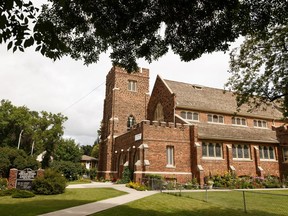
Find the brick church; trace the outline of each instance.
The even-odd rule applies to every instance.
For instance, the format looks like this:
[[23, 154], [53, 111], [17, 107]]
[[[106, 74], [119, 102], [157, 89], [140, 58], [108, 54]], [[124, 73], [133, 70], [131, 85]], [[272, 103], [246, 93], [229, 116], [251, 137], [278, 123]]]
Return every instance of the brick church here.
[[186, 182], [196, 177], [200, 184], [204, 185], [204, 177], [209, 175], [222, 174], [229, 171], [234, 172], [239, 176], [262, 176], [272, 175], [281, 177], [288, 174], [288, 130], [281, 120], [282, 114], [279, 110], [271, 106], [265, 110], [261, 109], [248, 112], [248, 107], [243, 106], [240, 111], [236, 113], [237, 108], [235, 98], [231, 92], [223, 93], [223, 90], [191, 84], [167, 80], [157, 76], [151, 95], [149, 93], [149, 70], [142, 68], [139, 72], [130, 74], [118, 67], [112, 67], [106, 78], [106, 92], [104, 104], [98, 171], [98, 178], [113, 179], [121, 178], [124, 167], [127, 166], [133, 174], [134, 181], [139, 181], [148, 174], [162, 175], [166, 179], [172, 179], [178, 182]]

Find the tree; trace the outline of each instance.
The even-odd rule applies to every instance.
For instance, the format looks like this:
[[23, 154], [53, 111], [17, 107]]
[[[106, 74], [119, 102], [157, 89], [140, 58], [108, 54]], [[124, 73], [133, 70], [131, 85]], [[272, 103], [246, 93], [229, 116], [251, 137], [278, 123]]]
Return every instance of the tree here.
[[[139, 1], [125, 0], [114, 1], [106, 0], [89, 0], [85, 1], [77, 0], [50, 0], [51, 4], [43, 5], [40, 15], [35, 19], [37, 9], [30, 3], [21, 5], [20, 0], [5, 0], [0, 6], [3, 11], [1, 14], [2, 24], [1, 28], [5, 33], [5, 37], [1, 36], [4, 42], [10, 41], [7, 47], [20, 47], [24, 48], [36, 44], [36, 50], [50, 58], [55, 59], [68, 55], [75, 59], [84, 59], [85, 64], [93, 63], [98, 61], [100, 53], [106, 52], [110, 47], [112, 51], [110, 56], [113, 63], [126, 68], [130, 72], [137, 69], [137, 58], [144, 58], [150, 62], [162, 56], [171, 48], [173, 52], [179, 55], [183, 61], [189, 61], [198, 58], [204, 53], [227, 50], [230, 42], [234, 41], [240, 35], [246, 35], [256, 31], [265, 31], [269, 25], [279, 25], [287, 22], [288, 7], [286, 0], [273, 0], [269, 1], [257, 0], [217, 0], [213, 1], [203, 0], [190, 1], [186, 0], [176, 1], [165, 1], [143, 0]], [[20, 21], [24, 20], [24, 30], [17, 20], [9, 23], [9, 19], [23, 11], [20, 15]], [[36, 23], [32, 31], [27, 30], [27, 20]], [[12, 30], [16, 31], [16, 35], [6, 33]], [[20, 34], [14, 29], [21, 29]]]
[[54, 155], [54, 159], [58, 161], [70, 161], [75, 163], [76, 162], [80, 162], [83, 152], [79, 144], [76, 144], [75, 140], [71, 139], [62, 139], [58, 142]]
[[[158, 0], [143, 0], [139, 1], [125, 0], [112, 1], [108, 0], [49, 0], [51, 4], [43, 5], [41, 13], [37, 17], [37, 10], [32, 3], [22, 4], [20, 0], [4, 0], [0, 5], [1, 12], [0, 25], [0, 43], [8, 42], [8, 49], [13, 47], [13, 51], [18, 49], [22, 51], [27, 47], [36, 45], [36, 51], [40, 51], [42, 55], [46, 56], [55, 60], [69, 54], [74, 60], [83, 59], [85, 64], [97, 62], [101, 53], [112, 50], [110, 56], [114, 65], [124, 67], [130, 72], [138, 70], [137, 59], [143, 58], [149, 62], [156, 60], [167, 53], [169, 48], [184, 61], [189, 61], [198, 58], [203, 54], [215, 51], [227, 51], [230, 43], [241, 35], [265, 41], [270, 34], [277, 33], [272, 29], [287, 25], [288, 13], [288, 5], [287, 0], [272, 0], [268, 1], [258, 0], [197, 0], [193, 1], [185, 0], [176, 1]], [[280, 104], [284, 109], [284, 116], [287, 116], [287, 101]], [[230, 87], [240, 93], [248, 93], [238, 90], [234, 84]], [[29, 30], [28, 23], [34, 25], [33, 30]], [[279, 79], [285, 82], [285, 78], [280, 74]], [[285, 49], [278, 49], [279, 52], [286, 52]], [[283, 37], [286, 45], [288, 37]], [[270, 93], [274, 90], [268, 86]], [[272, 84], [271, 80], [264, 85]], [[242, 80], [243, 86], [247, 80]], [[250, 90], [249, 95], [253, 97]]]
[[240, 106], [246, 103], [252, 108], [259, 107], [263, 104], [272, 105], [283, 112], [283, 117], [288, 118], [288, 38], [288, 25], [277, 25], [279, 26], [272, 27], [264, 34], [253, 34], [247, 37], [240, 49], [234, 49], [230, 55], [230, 72], [232, 76], [229, 79], [226, 85], [229, 89], [235, 92], [238, 106]]
[[37, 34], [30, 30], [29, 25], [35, 24], [37, 20], [36, 16], [39, 9], [33, 6], [33, 4], [31, 1], [23, 0], [4, 0], [0, 2], [0, 43], [9, 41], [8, 48], [9, 49], [13, 47], [13, 52], [15, 52], [18, 48], [20, 51], [24, 51], [24, 48], [28, 47], [34, 44], [34, 39], [37, 39]]
[[50, 159], [53, 155], [56, 144], [59, 142], [64, 132], [63, 124], [68, 118], [60, 114], [54, 114], [43, 111], [39, 112], [34, 111], [30, 111], [27, 107], [23, 106], [17, 107], [12, 105], [10, 101], [1, 100], [0, 107], [0, 147], [5, 147], [19, 148], [24, 150], [28, 154], [34, 153], [38, 154], [44, 151], [46, 151], [43, 162], [43, 167], [49, 166]]
[[92, 156], [91, 155], [91, 154], [93, 147], [90, 145], [81, 145], [81, 149], [82, 149], [84, 155]]
[[39, 162], [37, 162], [35, 157], [29, 156], [22, 150], [19, 150], [15, 148], [7, 147], [0, 147], [0, 176], [7, 177], [9, 176], [9, 170], [12, 168], [22, 169], [26, 168], [30, 168], [35, 170], [39, 168]]
[[99, 143], [95, 143], [92, 150], [91, 155], [92, 157], [99, 158]]

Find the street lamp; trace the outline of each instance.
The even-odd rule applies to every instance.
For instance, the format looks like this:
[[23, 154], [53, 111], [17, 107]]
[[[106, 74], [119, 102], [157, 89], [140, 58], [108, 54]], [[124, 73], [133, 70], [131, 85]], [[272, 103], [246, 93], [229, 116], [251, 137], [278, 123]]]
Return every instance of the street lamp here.
[[19, 135], [18, 145], [18, 149], [19, 149], [22, 135], [23, 131], [22, 129]]

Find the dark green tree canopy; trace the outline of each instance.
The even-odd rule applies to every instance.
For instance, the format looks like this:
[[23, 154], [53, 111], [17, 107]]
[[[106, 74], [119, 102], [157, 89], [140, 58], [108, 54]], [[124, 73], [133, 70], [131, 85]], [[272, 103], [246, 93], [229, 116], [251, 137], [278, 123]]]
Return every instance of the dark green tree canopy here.
[[38, 112], [34, 111], [30, 111], [27, 107], [23, 106], [19, 107], [12, 105], [11, 101], [1, 100], [0, 105], [0, 147], [9, 147], [17, 149], [17, 148], [22, 149], [29, 155], [32, 153], [36, 155], [45, 151], [47, 151], [43, 160], [48, 166], [50, 159], [51, 155], [53, 155], [55, 147], [60, 141], [64, 131], [63, 123], [68, 119], [61, 114], [57, 114], [49, 113], [45, 111]]
[[[113, 63], [124, 67], [130, 71], [137, 70], [137, 58], [144, 58], [149, 61], [155, 60], [164, 55], [170, 47], [174, 53], [179, 55], [183, 61], [189, 61], [198, 58], [204, 53], [228, 49], [229, 44], [241, 35], [246, 35], [252, 32], [265, 32], [267, 27], [287, 23], [288, 6], [286, 0], [273, 0], [269, 1], [257, 0], [217, 0], [213, 1], [205, 0], [190, 1], [186, 0], [176, 1], [158, 0], [143, 0], [139, 1], [123, 0], [49, 0], [50, 4], [44, 5], [40, 14], [36, 19], [37, 10], [29, 1], [26, 5], [19, 0], [4, 0], [0, 5], [1, 11], [0, 42], [10, 42], [7, 47], [21, 50], [36, 43], [36, 49], [49, 58], [56, 59], [68, 55], [75, 59], [83, 59], [86, 64], [97, 62], [100, 53], [105, 52], [111, 47], [111, 58]], [[27, 21], [36, 22], [33, 30], [29, 31]]]

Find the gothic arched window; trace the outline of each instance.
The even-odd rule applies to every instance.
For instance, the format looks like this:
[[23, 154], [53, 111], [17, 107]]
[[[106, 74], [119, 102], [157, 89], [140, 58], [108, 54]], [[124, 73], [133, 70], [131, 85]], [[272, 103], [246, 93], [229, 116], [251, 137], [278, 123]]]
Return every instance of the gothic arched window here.
[[133, 126], [134, 125], [136, 124], [136, 120], [134, 116], [132, 115], [130, 115], [127, 120], [127, 130], [130, 130]]
[[164, 121], [164, 117], [163, 106], [162, 107], [161, 103], [158, 103], [154, 112], [154, 120], [157, 121]]

